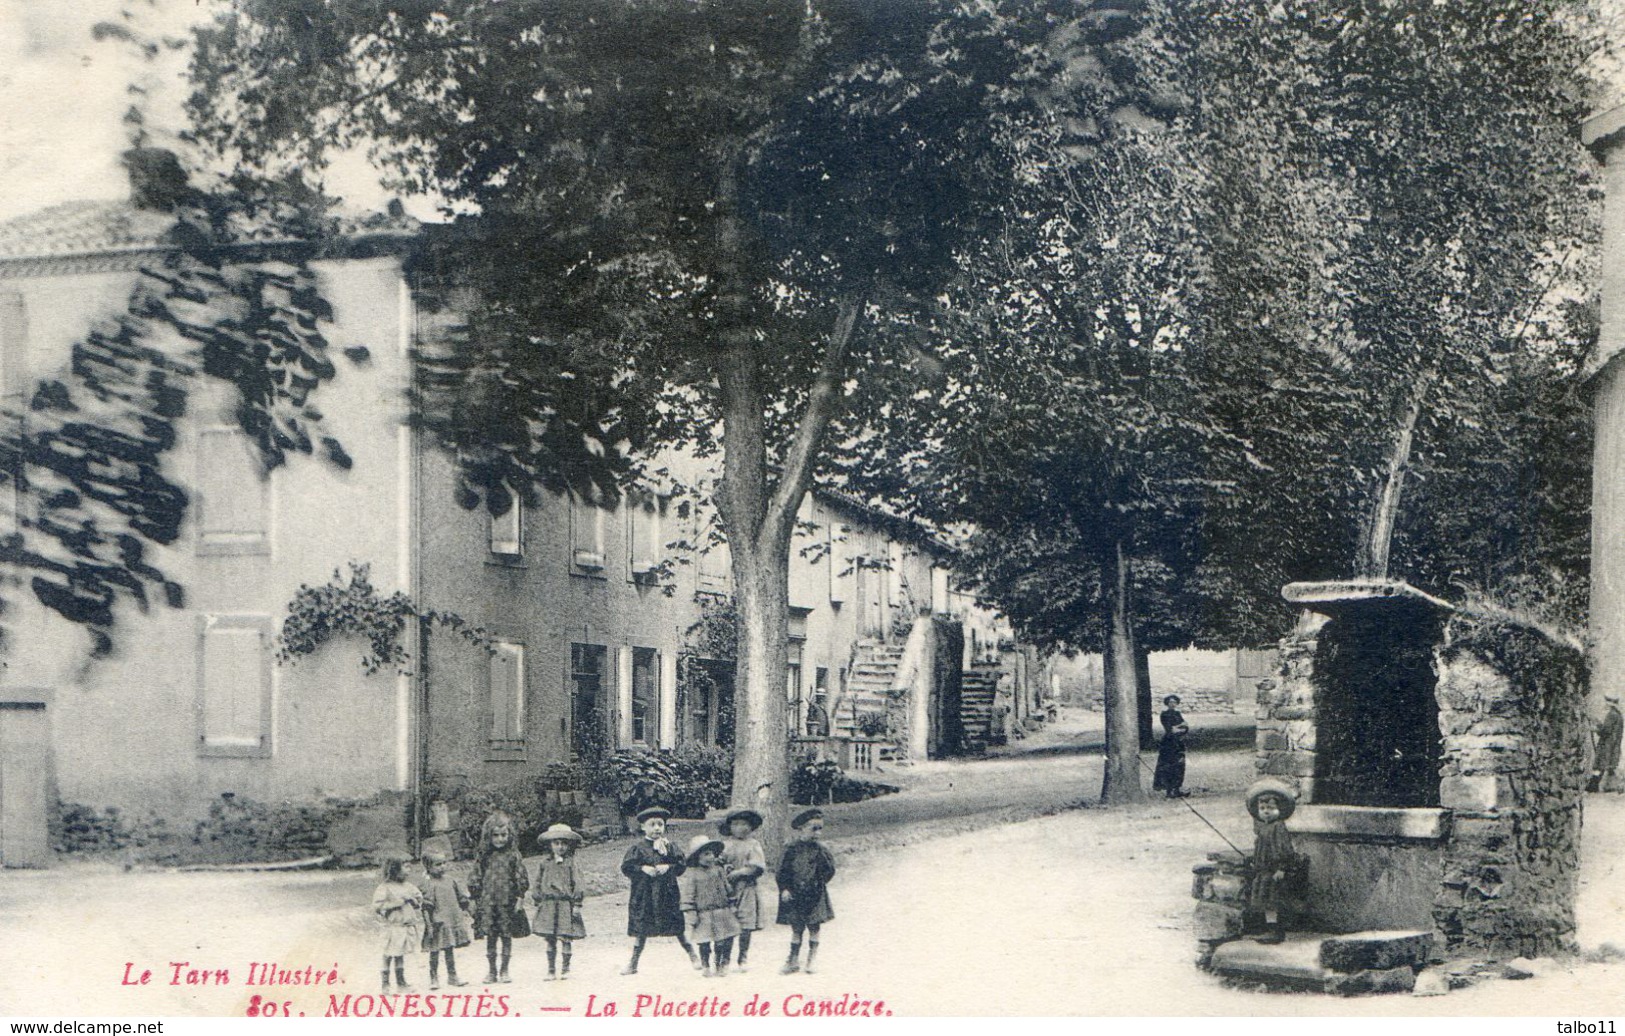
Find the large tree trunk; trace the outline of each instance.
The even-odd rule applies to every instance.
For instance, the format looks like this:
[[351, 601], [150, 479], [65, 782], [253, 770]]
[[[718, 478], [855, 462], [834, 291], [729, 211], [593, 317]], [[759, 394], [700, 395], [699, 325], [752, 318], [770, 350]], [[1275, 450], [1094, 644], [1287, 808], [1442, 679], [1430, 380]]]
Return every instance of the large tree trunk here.
[[[827, 342], [793, 439], [784, 451], [777, 480], [769, 480], [765, 414], [772, 389], [764, 376], [749, 315], [753, 309], [741, 278], [724, 262], [717, 301], [721, 324], [717, 371], [723, 426], [723, 473], [717, 500], [722, 527], [730, 545], [738, 627], [732, 805], [760, 810], [766, 820], [762, 842], [775, 857], [783, 839], [790, 809], [786, 688], [788, 625], [788, 570], [796, 513], [810, 486], [814, 461], [838, 400], [847, 347], [863, 304], [855, 300], [843, 305]], [[724, 213], [720, 245], [724, 256], [736, 255], [739, 244], [738, 226]], [[725, 208], [733, 206], [732, 171], [724, 172], [721, 194]]]
[[735, 807], [751, 807], [776, 820], [774, 831], [780, 828], [789, 808], [786, 684], [788, 554], [764, 549], [763, 545], [742, 542], [732, 555], [738, 626], [734, 779], [732, 800]]
[[1364, 533], [1356, 566], [1356, 576], [1370, 579], [1384, 579], [1388, 578], [1391, 543], [1399, 512], [1404, 482], [1409, 470], [1415, 430], [1428, 392], [1437, 374], [1430, 369], [1416, 380], [1389, 454], [1384, 481], [1365, 523]]
[[1104, 659], [1105, 758], [1101, 802], [1107, 804], [1143, 802], [1146, 796], [1139, 774], [1140, 762], [1137, 711], [1136, 667], [1128, 600], [1128, 571], [1120, 539], [1109, 547], [1102, 558], [1101, 569], [1106, 632]]

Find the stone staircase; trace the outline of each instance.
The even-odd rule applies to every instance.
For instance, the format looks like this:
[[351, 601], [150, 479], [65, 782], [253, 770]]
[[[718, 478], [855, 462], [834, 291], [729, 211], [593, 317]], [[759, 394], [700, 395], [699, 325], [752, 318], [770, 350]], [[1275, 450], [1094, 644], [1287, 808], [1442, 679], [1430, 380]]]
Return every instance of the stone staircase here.
[[997, 685], [1002, 669], [996, 662], [977, 662], [962, 674], [960, 708], [965, 751], [974, 752], [985, 750], [993, 741], [993, 716]]
[[863, 735], [856, 729], [854, 716], [869, 713], [886, 714], [888, 707], [888, 691], [892, 688], [904, 650], [902, 644], [890, 644], [876, 640], [859, 641], [853, 665], [848, 675], [846, 692], [849, 700], [832, 719], [833, 733], [839, 736], [858, 737]]

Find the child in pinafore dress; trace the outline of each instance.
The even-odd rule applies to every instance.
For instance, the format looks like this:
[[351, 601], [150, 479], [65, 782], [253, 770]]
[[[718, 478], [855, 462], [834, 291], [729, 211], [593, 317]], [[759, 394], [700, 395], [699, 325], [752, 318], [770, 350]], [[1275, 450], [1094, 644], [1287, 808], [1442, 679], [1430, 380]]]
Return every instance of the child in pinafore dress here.
[[516, 833], [512, 818], [498, 810], [489, 816], [482, 827], [481, 842], [471, 890], [476, 899], [475, 912], [476, 930], [485, 934], [488, 965], [485, 983], [510, 982], [509, 969], [513, 937], [517, 928], [516, 919], [523, 920], [523, 899], [529, 887], [528, 875], [517, 846]]
[[384, 864], [382, 874], [383, 880], [373, 894], [372, 905], [383, 927], [383, 935], [381, 984], [384, 991], [389, 991], [391, 964], [394, 968], [397, 990], [410, 991], [404, 972], [404, 956], [417, 950], [421, 937], [419, 922], [420, 893], [418, 888], [405, 880], [405, 863], [399, 859], [390, 859]]
[[1275, 945], [1285, 941], [1285, 928], [1280, 916], [1289, 881], [1299, 864], [1285, 820], [1295, 809], [1296, 791], [1280, 780], [1265, 778], [1254, 783], [1248, 790], [1246, 801], [1248, 810], [1255, 820], [1255, 845], [1251, 859], [1252, 873], [1248, 896], [1250, 909], [1263, 914], [1265, 931], [1256, 941]]
[[792, 829], [799, 833], [799, 839], [787, 844], [776, 875], [781, 896], [776, 923], [792, 926], [792, 935], [788, 958], [780, 973], [789, 974], [802, 970], [798, 960], [805, 931], [808, 944], [808, 953], [805, 971], [810, 974], [814, 972], [821, 925], [834, 917], [826, 886], [836, 871], [833, 855], [819, 840], [824, 827], [823, 812], [817, 809], [809, 809], [797, 815], [791, 822]]
[[[586, 936], [582, 914], [584, 887], [574, 855], [582, 837], [567, 825], [554, 823], [539, 836], [546, 848], [531, 895], [536, 904], [532, 933], [545, 938], [547, 944], [548, 980], [567, 979], [570, 973], [573, 940]], [[562, 961], [558, 960], [562, 943]]]
[[464, 916], [472, 900], [462, 879], [447, 873], [448, 856], [443, 852], [430, 850], [423, 857], [425, 875], [418, 883], [422, 899], [424, 926], [422, 949], [429, 954], [429, 989], [439, 989], [439, 965], [441, 954], [445, 957], [447, 984], [454, 987], [463, 986], [468, 983], [458, 977], [454, 949], [469, 946], [472, 936], [469, 923]]
[[746, 972], [752, 932], [761, 929], [763, 911], [758, 880], [766, 869], [765, 853], [755, 833], [763, 823], [761, 815], [754, 810], [745, 809], [729, 812], [720, 825], [723, 841], [722, 859], [729, 887], [729, 895], [740, 930], [736, 966], [737, 971]]
[[[697, 943], [704, 977], [727, 975], [734, 940], [740, 930], [729, 896], [728, 884], [720, 857], [723, 842], [698, 834], [690, 842], [686, 869], [679, 881], [682, 909], [692, 942]], [[715, 949], [715, 964], [712, 959], [713, 945]]]
[[670, 811], [656, 805], [636, 815], [645, 837], [630, 847], [623, 858], [621, 869], [630, 882], [628, 905], [628, 935], [635, 939], [629, 963], [622, 971], [623, 975], [635, 975], [648, 937], [674, 936], [697, 970], [703, 966], [686, 936], [677, 879], [685, 870], [684, 854], [666, 838], [665, 827]]

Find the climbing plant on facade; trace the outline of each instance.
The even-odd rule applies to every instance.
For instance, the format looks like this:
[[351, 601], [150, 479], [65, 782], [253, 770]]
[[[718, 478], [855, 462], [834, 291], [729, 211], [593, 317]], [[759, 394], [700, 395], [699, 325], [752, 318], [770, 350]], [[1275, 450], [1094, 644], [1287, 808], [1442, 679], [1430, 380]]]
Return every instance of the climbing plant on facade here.
[[408, 621], [415, 619], [447, 630], [480, 647], [491, 647], [491, 635], [454, 613], [423, 608], [403, 591], [382, 596], [370, 580], [370, 565], [351, 561], [348, 581], [335, 569], [332, 582], [318, 586], [301, 585], [290, 602], [287, 617], [277, 638], [277, 661], [286, 665], [313, 654], [335, 638], [348, 637], [365, 641], [369, 645], [360, 662], [369, 676], [390, 665], [403, 675], [410, 673], [410, 656], [403, 642]]
[[[0, 478], [13, 487], [20, 501], [14, 531], [0, 542], [0, 563], [44, 605], [90, 632], [96, 657], [110, 653], [117, 601], [124, 598], [145, 611], [155, 589], [169, 607], [184, 607], [184, 589], [158, 568], [149, 548], [176, 543], [184, 526], [190, 494], [175, 478], [176, 422], [186, 414], [196, 377], [216, 378], [234, 389], [233, 417], [254, 444], [266, 472], [321, 443], [326, 460], [345, 469], [352, 463], [336, 438], [321, 431], [322, 414], [310, 403], [316, 387], [336, 375], [320, 325], [332, 316], [308, 264], [326, 230], [310, 196], [279, 196], [268, 189], [204, 192], [189, 187], [176, 157], [165, 151], [137, 147], [124, 155], [141, 206], [173, 215], [162, 257], [139, 268], [124, 312], [95, 325], [72, 347], [63, 367], [39, 380], [19, 411], [6, 414], [0, 434]], [[279, 240], [275, 247], [245, 245], [254, 240]]]

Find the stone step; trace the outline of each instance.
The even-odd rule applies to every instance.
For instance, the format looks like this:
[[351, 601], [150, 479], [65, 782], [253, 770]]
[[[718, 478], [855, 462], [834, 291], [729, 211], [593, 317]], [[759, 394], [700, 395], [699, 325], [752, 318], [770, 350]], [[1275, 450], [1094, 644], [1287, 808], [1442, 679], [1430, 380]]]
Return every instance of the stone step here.
[[1284, 943], [1269, 945], [1248, 937], [1220, 943], [1213, 951], [1209, 967], [1221, 975], [1287, 989], [1315, 989], [1340, 996], [1411, 991], [1415, 982], [1415, 969], [1427, 964], [1433, 943], [1430, 931], [1385, 930], [1333, 935], [1322, 933], [1290, 933]]
[[1321, 946], [1319, 962], [1333, 971], [1346, 972], [1392, 968], [1400, 966], [1420, 967], [1428, 963], [1432, 951], [1433, 933], [1421, 930], [1377, 930], [1325, 938]]
[[1222, 943], [1214, 949], [1210, 967], [1215, 972], [1230, 977], [1255, 980], [1271, 985], [1321, 990], [1332, 972], [1320, 964], [1321, 935], [1291, 933], [1284, 943], [1273, 945], [1261, 944], [1250, 938], [1237, 939]]

